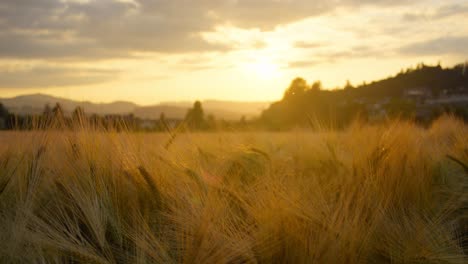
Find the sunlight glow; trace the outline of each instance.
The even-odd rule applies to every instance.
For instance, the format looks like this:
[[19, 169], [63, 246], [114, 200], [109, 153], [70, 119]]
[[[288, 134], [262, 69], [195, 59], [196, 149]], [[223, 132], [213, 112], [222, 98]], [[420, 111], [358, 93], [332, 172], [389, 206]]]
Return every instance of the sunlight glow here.
[[280, 74], [280, 68], [278, 64], [267, 58], [258, 58], [244, 65], [245, 68], [249, 74], [252, 74], [258, 78], [264, 80], [269, 80], [279, 76]]

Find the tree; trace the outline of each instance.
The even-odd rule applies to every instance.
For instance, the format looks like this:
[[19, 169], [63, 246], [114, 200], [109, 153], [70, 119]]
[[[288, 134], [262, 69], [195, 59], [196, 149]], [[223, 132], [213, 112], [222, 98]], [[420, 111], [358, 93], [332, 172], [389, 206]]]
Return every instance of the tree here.
[[217, 129], [217, 122], [216, 118], [213, 114], [209, 114], [208, 116], [207, 114], [206, 121], [206, 125], [208, 129], [213, 130]]
[[201, 102], [200, 101], [196, 101], [193, 106], [194, 107], [188, 110], [188, 111], [185, 119], [189, 127], [193, 129], [203, 129], [206, 127], [205, 124], [204, 113]]
[[162, 131], [170, 132], [170, 129], [167, 123], [165, 114], [166, 113], [162, 112], [161, 111], [158, 124], [158, 128], [161, 132]]
[[239, 122], [240, 122], [241, 125], [245, 125], [247, 123], [245, 115], [242, 115]]
[[7, 109], [0, 103], [0, 129], [1, 129], [7, 128], [7, 123], [10, 118], [10, 115]]
[[312, 84], [311, 89], [311, 90], [316, 92], [322, 90], [322, 85], [321, 81], [316, 81]]
[[242, 115], [239, 121], [239, 128], [241, 129], [245, 129], [247, 126], [247, 120], [245, 115]]
[[58, 103], [56, 103], [56, 104], [52, 110], [52, 112], [54, 120], [52, 124], [58, 128], [62, 129], [63, 128], [64, 128], [66, 124], [65, 121], [63, 110], [60, 104]]
[[160, 119], [159, 117], [160, 122], [165, 123], [166, 121], [165, 113], [163, 112], [160, 113]]
[[43, 117], [47, 119], [51, 117], [52, 113], [52, 110], [49, 104], [46, 104], [44, 107], [43, 114], [42, 112]]
[[286, 99], [296, 97], [301, 97], [308, 89], [307, 82], [303, 78], [297, 77], [299, 78], [295, 78], [291, 83], [289, 87], [285, 92], [284, 95], [284, 99]]
[[58, 103], [56, 103], [56, 104], [52, 110], [52, 112], [54, 116], [54, 117], [59, 118], [63, 118], [63, 111], [62, 106]]
[[4, 119], [8, 117], [9, 113], [7, 109], [5, 108], [3, 104], [0, 103], [0, 118], [4, 118]]
[[46, 104], [42, 113], [42, 121], [40, 125], [44, 127], [49, 127], [51, 124], [53, 117], [53, 113], [51, 108], [49, 104]]
[[348, 90], [354, 88], [354, 87], [350, 82], [348, 79], [346, 82], [346, 84], [344, 88], [346, 90]]

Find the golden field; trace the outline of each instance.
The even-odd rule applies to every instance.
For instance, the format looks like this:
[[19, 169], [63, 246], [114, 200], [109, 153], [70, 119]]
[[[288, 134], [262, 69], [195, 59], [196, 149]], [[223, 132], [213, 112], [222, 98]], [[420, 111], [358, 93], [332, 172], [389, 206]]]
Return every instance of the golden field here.
[[405, 121], [393, 121], [373, 126], [356, 123], [344, 131], [313, 131], [298, 130], [285, 133], [249, 132], [225, 133], [190, 133], [164, 134], [104, 132], [83, 127], [74, 131], [0, 132], [0, 263], [467, 263], [466, 246], [468, 230], [468, 124], [445, 115], [427, 129]]

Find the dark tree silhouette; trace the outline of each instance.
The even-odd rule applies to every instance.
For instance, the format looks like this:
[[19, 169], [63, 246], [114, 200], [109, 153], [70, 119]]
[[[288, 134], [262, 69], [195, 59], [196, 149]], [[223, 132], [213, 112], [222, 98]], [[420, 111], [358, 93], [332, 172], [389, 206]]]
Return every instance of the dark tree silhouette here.
[[200, 129], [205, 129], [206, 127], [206, 123], [204, 117], [204, 113], [201, 102], [200, 101], [196, 101], [193, 106], [193, 108], [189, 109], [185, 118], [188, 125], [191, 129], [199, 130]]
[[44, 107], [43, 114], [42, 112], [43, 117], [48, 118], [50, 118], [52, 115], [52, 110], [49, 104], [46, 104]]
[[316, 81], [312, 84], [311, 89], [311, 90], [317, 92], [321, 90], [322, 90], [322, 85], [321, 81]]
[[[337, 127], [343, 127], [356, 118], [368, 119], [376, 107], [375, 112], [385, 111], [387, 115], [408, 118], [416, 117], [417, 105], [405, 96], [405, 92], [411, 89], [422, 89], [429, 92], [429, 97], [435, 97], [453, 94], [468, 94], [468, 74], [466, 74], [466, 63], [457, 65], [452, 68], [443, 68], [439, 65], [430, 66], [420, 63], [416, 67], [400, 71], [397, 75], [378, 81], [363, 84], [355, 87], [348, 81], [342, 89], [332, 90], [321, 89], [321, 82], [316, 82], [309, 87], [303, 78], [295, 78], [287, 89], [282, 100], [274, 103], [262, 113], [260, 122], [272, 129], [286, 129], [296, 126], [308, 126], [311, 119]], [[468, 121], [468, 106], [464, 105], [457, 105], [441, 106], [439, 112], [452, 112]], [[429, 110], [420, 108], [421, 113]], [[433, 106], [429, 112], [435, 110]], [[437, 112], [433, 117], [437, 117]]]
[[158, 123], [158, 128], [160, 131], [164, 131], [169, 132], [170, 130], [170, 129], [167, 122], [166, 117], [164, 112], [161, 112], [160, 115]]
[[4, 105], [0, 103], [0, 117], [3, 118], [7, 118], [9, 114], [8, 110], [4, 107]]
[[5, 129], [9, 128], [8, 123], [9, 123], [10, 115], [10, 114], [6, 108], [0, 102], [0, 129]]
[[51, 125], [56, 128], [61, 129], [62, 129], [66, 127], [66, 121], [64, 115], [64, 113], [62, 107], [59, 103], [56, 103], [56, 104], [52, 110], [53, 119], [51, 123], [48, 125]]
[[292, 98], [297, 97], [295, 98], [302, 96], [309, 88], [305, 79], [297, 77], [299, 78], [295, 78], [291, 83], [289, 87], [285, 92], [284, 95], [284, 99]]
[[52, 109], [49, 104], [46, 104], [42, 113], [40, 126], [42, 126], [45, 128], [49, 127], [51, 125], [53, 118], [53, 113]]
[[218, 129], [218, 123], [215, 116], [213, 114], [209, 114], [208, 116], [207, 114], [206, 121], [207, 129], [214, 130]]
[[354, 88], [354, 87], [349, 80], [347, 80], [345, 85], [344, 89], [347, 90]]

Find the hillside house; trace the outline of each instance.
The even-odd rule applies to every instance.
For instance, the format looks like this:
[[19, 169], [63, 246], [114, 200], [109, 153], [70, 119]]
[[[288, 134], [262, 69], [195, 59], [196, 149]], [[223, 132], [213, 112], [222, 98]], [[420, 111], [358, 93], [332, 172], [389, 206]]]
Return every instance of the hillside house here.
[[403, 97], [412, 101], [416, 103], [417, 104], [424, 104], [426, 100], [432, 97], [432, 92], [429, 88], [425, 87], [414, 87], [416, 88], [411, 88], [404, 91]]
[[432, 105], [458, 105], [462, 106], [464, 105], [468, 107], [468, 94], [464, 95], [461, 95], [453, 94], [451, 95], [447, 95], [432, 99], [427, 100], [425, 104]]

